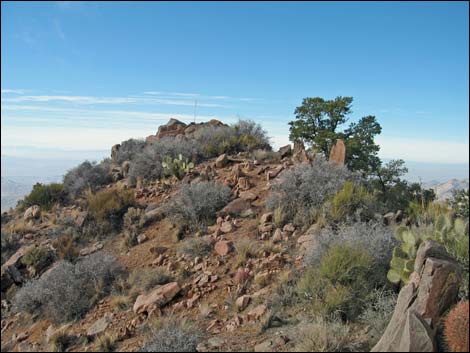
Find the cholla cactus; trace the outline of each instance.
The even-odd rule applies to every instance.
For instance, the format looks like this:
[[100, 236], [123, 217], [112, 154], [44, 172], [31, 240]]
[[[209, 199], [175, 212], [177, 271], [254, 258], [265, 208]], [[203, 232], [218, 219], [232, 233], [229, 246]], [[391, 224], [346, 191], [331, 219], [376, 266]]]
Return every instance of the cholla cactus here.
[[444, 335], [448, 346], [451, 352], [469, 352], [469, 302], [465, 301], [457, 304], [449, 313], [444, 322]]
[[173, 159], [169, 156], [164, 157], [162, 164], [164, 171], [166, 175], [173, 175], [180, 179], [192, 169], [194, 168], [194, 164], [186, 159], [182, 160], [184, 159], [180, 153], [177, 158]]

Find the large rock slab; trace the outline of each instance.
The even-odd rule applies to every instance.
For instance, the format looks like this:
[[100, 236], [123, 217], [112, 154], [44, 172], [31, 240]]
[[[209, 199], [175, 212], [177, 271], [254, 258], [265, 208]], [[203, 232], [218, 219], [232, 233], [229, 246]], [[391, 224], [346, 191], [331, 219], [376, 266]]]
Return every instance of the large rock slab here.
[[411, 352], [416, 351], [431, 352], [436, 350], [436, 329], [441, 317], [445, 312], [457, 299], [461, 270], [460, 265], [450, 258], [443, 246], [429, 239], [421, 245], [417, 253], [415, 271], [411, 276], [412, 280], [401, 289], [392, 318], [383, 335], [371, 352]]
[[40, 211], [40, 207], [38, 205], [34, 205], [30, 207], [25, 211], [23, 216], [24, 220], [28, 220], [35, 219], [39, 218], [41, 213]]
[[250, 208], [251, 205], [249, 201], [241, 198], [237, 198], [226, 205], [221, 211], [217, 212], [217, 216], [222, 216], [222, 217], [227, 215], [234, 216], [238, 216], [244, 211]]
[[330, 152], [329, 161], [335, 163], [339, 165], [344, 165], [345, 161], [346, 153], [346, 147], [343, 140], [342, 139], [338, 139], [333, 147]]
[[20, 262], [22, 258], [26, 253], [30, 249], [35, 247], [34, 243], [33, 245], [22, 247], [16, 251], [16, 253], [11, 256], [1, 267], [1, 291], [6, 291], [11, 285], [16, 284], [21, 284], [23, 280], [18, 268], [21, 265]]
[[172, 282], [165, 285], [159, 287], [147, 294], [143, 294], [138, 296], [134, 304], [133, 309], [134, 313], [150, 312], [157, 308], [162, 307], [172, 300], [179, 292], [180, 288], [177, 282]]

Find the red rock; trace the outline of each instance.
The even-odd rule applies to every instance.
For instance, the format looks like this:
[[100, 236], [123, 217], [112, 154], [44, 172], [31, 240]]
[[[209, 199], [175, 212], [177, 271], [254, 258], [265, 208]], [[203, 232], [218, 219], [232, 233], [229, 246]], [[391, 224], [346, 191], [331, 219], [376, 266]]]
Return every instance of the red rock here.
[[264, 223], [266, 224], [261, 224], [258, 228], [259, 232], [262, 233], [268, 233], [272, 231], [274, 227], [275, 226], [271, 223]]
[[263, 214], [260, 219], [260, 222], [261, 224], [271, 222], [272, 220], [273, 214], [272, 212], [268, 212], [268, 213]]
[[337, 139], [336, 143], [333, 147], [330, 152], [329, 161], [337, 164], [338, 165], [344, 165], [346, 154], [346, 148], [344, 143], [342, 139]]
[[244, 192], [240, 192], [239, 196], [240, 198], [245, 200], [252, 201], [256, 200], [258, 196], [254, 193], [250, 191], [242, 191]]
[[222, 154], [217, 158], [215, 162], [215, 166], [218, 168], [222, 168], [226, 166], [228, 163], [228, 158], [226, 154]]
[[158, 308], [162, 307], [173, 299], [180, 290], [180, 288], [177, 282], [172, 282], [165, 285], [159, 287], [155, 289], [148, 294], [143, 294], [138, 296], [134, 304], [133, 309], [134, 313], [149, 312], [154, 306]]
[[251, 299], [251, 297], [247, 295], [244, 295], [238, 298], [237, 299], [235, 303], [237, 308], [239, 311], [243, 311], [249, 304]]
[[293, 224], [291, 223], [286, 224], [283, 228], [283, 231], [293, 233], [295, 230], [295, 228]]
[[229, 241], [220, 240], [215, 244], [214, 249], [219, 256], [225, 256], [230, 252], [232, 247], [232, 243]]
[[259, 305], [247, 313], [247, 320], [250, 321], [255, 321], [262, 317], [265, 313], [267, 309], [266, 305], [262, 304]]
[[221, 232], [224, 233], [229, 233], [233, 231], [233, 227], [232, 222], [228, 221], [224, 222], [223, 222], [220, 228]]
[[245, 268], [239, 268], [235, 274], [233, 280], [235, 284], [242, 284], [244, 283], [248, 280], [250, 276], [249, 271], [250, 273], [249, 269]]
[[277, 228], [274, 233], [273, 238], [272, 236], [272, 241], [275, 243], [282, 241], [282, 234], [283, 236], [281, 229]]
[[239, 189], [245, 191], [249, 189], [250, 189], [250, 185], [247, 178], [245, 177], [240, 177], [238, 180], [238, 185]]

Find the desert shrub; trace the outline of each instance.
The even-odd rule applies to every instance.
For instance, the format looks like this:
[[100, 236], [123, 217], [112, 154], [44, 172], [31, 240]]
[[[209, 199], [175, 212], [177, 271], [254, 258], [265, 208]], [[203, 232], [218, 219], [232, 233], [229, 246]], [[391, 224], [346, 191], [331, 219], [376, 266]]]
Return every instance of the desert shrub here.
[[244, 266], [248, 260], [249, 259], [255, 257], [256, 254], [258, 249], [256, 241], [248, 239], [242, 239], [237, 242], [235, 246], [236, 252], [237, 252], [237, 256], [235, 266], [236, 267]]
[[272, 211], [281, 206], [286, 214], [287, 219], [291, 221], [298, 220], [294, 223], [304, 222], [308, 224], [312, 222], [312, 211], [321, 207], [327, 198], [338, 192], [342, 187], [345, 181], [352, 177], [351, 173], [343, 166], [338, 166], [325, 160], [317, 155], [311, 165], [298, 165], [282, 173], [277, 184], [273, 185], [273, 189], [266, 202], [267, 208]]
[[134, 195], [132, 190], [125, 190], [107, 189], [99, 191], [95, 194], [90, 191], [86, 193], [86, 197], [88, 205], [88, 210], [91, 217], [97, 221], [103, 223], [107, 222], [117, 228], [119, 228], [122, 223], [122, 219], [128, 208], [134, 204]]
[[100, 187], [109, 183], [112, 181], [109, 171], [110, 166], [109, 161], [105, 160], [98, 164], [95, 162], [86, 161], [66, 173], [63, 182], [65, 192], [73, 198], [74, 198], [81, 194], [86, 188], [90, 188], [92, 191], [96, 191]]
[[66, 261], [60, 261], [53, 267], [37, 279], [31, 280], [18, 290], [15, 297], [15, 306], [18, 311], [25, 311], [32, 314], [40, 314], [57, 323], [65, 322], [82, 317], [97, 301], [108, 293], [114, 280], [123, 275], [123, 269], [113, 256], [103, 253], [95, 253], [81, 260], [74, 265]]
[[92, 219], [90, 219], [82, 227], [80, 236], [79, 241], [82, 243], [99, 239], [104, 239], [116, 235], [117, 231], [116, 226], [111, 224], [110, 222], [103, 222]]
[[360, 321], [369, 326], [368, 338], [369, 350], [378, 342], [385, 330], [393, 314], [397, 299], [397, 295], [393, 291], [381, 289], [374, 289], [371, 293], [366, 303], [364, 310], [360, 316]]
[[186, 159], [193, 162], [197, 162], [201, 156], [200, 147], [197, 141], [192, 139], [188, 139], [182, 136], [176, 136], [174, 137], [165, 137], [158, 140], [152, 141], [148, 148], [151, 149], [161, 156], [168, 156], [173, 159], [174, 159], [181, 155], [183, 159]]
[[271, 149], [267, 135], [260, 125], [250, 120], [239, 120], [239, 122], [231, 126], [207, 126], [200, 128], [195, 131], [193, 136], [200, 146], [202, 155], [207, 158], [215, 157], [223, 153], [233, 153], [245, 151], [251, 151], [255, 149]]
[[96, 344], [99, 352], [110, 352], [114, 351], [116, 344], [116, 338], [107, 333], [103, 333], [96, 338]]
[[300, 352], [351, 352], [358, 351], [358, 343], [356, 342], [351, 329], [349, 325], [336, 320], [328, 320], [321, 318], [317, 318], [315, 321], [302, 327], [296, 340], [295, 351]]
[[397, 245], [398, 241], [396, 240], [392, 229], [384, 225], [381, 222], [371, 221], [369, 222], [358, 222], [350, 224], [342, 224], [336, 229], [330, 226], [324, 227], [316, 237], [316, 246], [310, 248], [304, 257], [304, 261], [307, 266], [318, 266], [324, 253], [333, 246], [343, 244], [366, 251], [373, 258], [375, 271], [371, 276], [370, 280], [376, 283], [386, 283], [386, 275], [392, 255], [393, 248]]
[[336, 222], [346, 221], [354, 219], [357, 220], [369, 220], [373, 218], [375, 209], [374, 208], [374, 199], [373, 195], [369, 194], [364, 186], [355, 184], [350, 181], [346, 181], [341, 190], [334, 195], [329, 206], [329, 218]]
[[123, 218], [124, 236], [125, 242], [128, 247], [131, 247], [137, 244], [137, 238], [143, 228], [146, 219], [144, 210], [138, 208], [130, 207], [125, 214]]
[[213, 247], [211, 242], [201, 238], [191, 238], [183, 241], [178, 248], [178, 252], [190, 258], [200, 257], [202, 258], [211, 254]]
[[460, 301], [455, 307], [451, 309], [444, 322], [444, 335], [448, 348], [453, 352], [469, 352], [469, 332], [470, 328], [469, 323], [469, 301]]
[[239, 149], [242, 151], [251, 151], [255, 149], [260, 149], [271, 150], [271, 148], [267, 134], [267, 133], [261, 126], [261, 125], [251, 120], [244, 120], [240, 119], [237, 123], [232, 126], [238, 136], [239, 140]]
[[267, 161], [274, 162], [278, 162], [280, 159], [280, 154], [277, 152], [272, 151], [263, 149], [256, 149], [251, 152], [251, 158], [258, 161], [263, 162]]
[[179, 322], [175, 320], [168, 320], [153, 332], [151, 336], [144, 345], [141, 350], [143, 352], [195, 352], [198, 344], [202, 339], [203, 337], [202, 333], [194, 327], [184, 323]]
[[74, 262], [79, 255], [79, 251], [75, 244], [73, 237], [70, 235], [64, 234], [58, 238], [53, 241], [52, 245], [56, 251], [57, 257], [62, 260], [65, 260], [70, 262]]
[[37, 205], [41, 206], [44, 210], [50, 210], [54, 204], [59, 203], [63, 203], [65, 200], [64, 185], [60, 183], [56, 183], [46, 184], [36, 183], [33, 188], [29, 195], [25, 196], [24, 200], [20, 204], [23, 209], [27, 208], [33, 205]]
[[469, 217], [469, 191], [468, 189], [466, 190], [454, 190], [452, 197], [450, 201], [450, 206], [452, 207], [453, 211], [457, 217], [460, 217], [468, 219]]
[[114, 158], [115, 162], [120, 165], [125, 161], [131, 161], [135, 159], [142, 151], [146, 145], [144, 140], [131, 138], [131, 139], [122, 142], [119, 147]]
[[169, 202], [165, 206], [165, 214], [176, 223], [193, 230], [204, 228], [207, 225], [214, 220], [216, 212], [226, 205], [229, 201], [231, 192], [227, 186], [214, 182], [199, 182], [188, 185], [183, 185], [178, 194]]
[[50, 350], [53, 352], [65, 352], [66, 350], [73, 341], [73, 336], [68, 335], [64, 329], [60, 329], [60, 330], [52, 335], [50, 339]]
[[373, 265], [373, 259], [366, 251], [358, 249], [345, 245], [334, 245], [324, 255], [318, 267], [311, 267], [307, 269], [297, 285], [297, 291], [300, 298], [309, 303], [312, 313], [324, 315], [326, 314], [337, 313], [348, 319], [353, 319], [360, 313], [364, 304], [364, 300], [367, 296], [372, 286], [369, 280], [369, 276]]
[[129, 288], [129, 295], [134, 299], [140, 294], [153, 288], [158, 285], [162, 285], [170, 282], [172, 279], [167, 270], [161, 267], [153, 268], [146, 267], [137, 269], [131, 272], [127, 280], [127, 284]]
[[223, 153], [235, 153], [238, 148], [238, 137], [235, 130], [228, 126], [206, 126], [198, 129], [194, 132], [194, 139], [197, 141], [201, 148], [202, 153], [205, 158], [210, 158], [215, 157]]
[[53, 252], [49, 249], [44, 247], [33, 247], [27, 251], [24, 255], [21, 260], [22, 264], [30, 268], [31, 273], [33, 276], [39, 273], [47, 267], [54, 262], [55, 257]]
[[159, 179], [163, 176], [163, 172], [162, 161], [163, 157], [157, 150], [153, 148], [149, 145], [144, 148], [143, 152], [135, 157], [132, 161], [130, 166], [128, 175], [130, 179], [143, 179], [154, 180]]

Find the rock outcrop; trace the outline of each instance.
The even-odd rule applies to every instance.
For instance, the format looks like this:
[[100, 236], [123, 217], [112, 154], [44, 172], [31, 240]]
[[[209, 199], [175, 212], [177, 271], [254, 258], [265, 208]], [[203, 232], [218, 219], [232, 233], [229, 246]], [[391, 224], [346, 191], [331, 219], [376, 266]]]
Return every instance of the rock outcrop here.
[[163, 306], [172, 300], [180, 290], [178, 283], [172, 282], [165, 285], [158, 287], [149, 293], [145, 294], [139, 295], [136, 300], [133, 307], [133, 311], [136, 313], [141, 313], [145, 312], [150, 313], [159, 308]]
[[346, 156], [346, 148], [343, 140], [342, 139], [338, 139], [333, 147], [330, 152], [329, 161], [335, 163], [339, 165], [344, 165]]
[[457, 300], [461, 269], [458, 263], [451, 259], [443, 246], [431, 240], [427, 240], [419, 247], [415, 262], [415, 267], [409, 283], [401, 289], [392, 318], [383, 335], [371, 352], [412, 352], [416, 351], [427, 352], [436, 351], [436, 329], [441, 316]]

